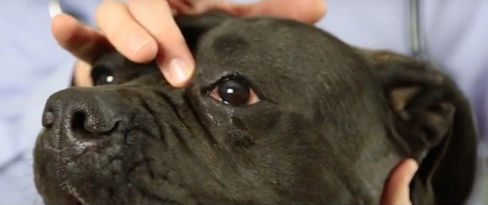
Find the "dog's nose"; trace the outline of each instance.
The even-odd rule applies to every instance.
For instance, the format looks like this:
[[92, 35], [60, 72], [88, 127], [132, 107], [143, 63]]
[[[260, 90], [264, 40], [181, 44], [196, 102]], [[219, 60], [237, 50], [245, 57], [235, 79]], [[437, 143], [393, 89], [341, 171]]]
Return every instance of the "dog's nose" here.
[[48, 100], [44, 112], [42, 121], [44, 127], [49, 128], [53, 127], [62, 129], [69, 133], [72, 133], [74, 136], [84, 138], [96, 137], [113, 129], [116, 125], [119, 118], [113, 108], [114, 96], [88, 88], [72, 88], [53, 94]]

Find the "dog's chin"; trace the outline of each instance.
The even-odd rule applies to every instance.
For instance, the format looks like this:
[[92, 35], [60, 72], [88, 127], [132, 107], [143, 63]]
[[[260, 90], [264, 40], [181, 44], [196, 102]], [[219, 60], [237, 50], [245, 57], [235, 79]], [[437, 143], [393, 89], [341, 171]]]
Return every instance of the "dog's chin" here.
[[[92, 186], [91, 182], [87, 180], [81, 181], [75, 176], [70, 176], [70, 174], [58, 173], [65, 176], [65, 181], [61, 182], [47, 178], [43, 178], [38, 181], [40, 190], [44, 190], [41, 194], [45, 204], [66, 204], [75, 205], [98, 204], [183, 204], [176, 200], [172, 200], [159, 196], [152, 196], [148, 193], [145, 193], [141, 190], [133, 190], [131, 184], [114, 184], [109, 181], [105, 182], [98, 182], [109, 186], [101, 187]], [[119, 194], [122, 192], [126, 194]]]
[[[68, 132], [58, 132], [48, 128], [39, 135], [35, 151], [35, 179], [37, 188], [46, 204], [182, 204], [181, 200], [174, 197], [170, 194], [152, 193], [148, 187], [152, 186], [152, 174], [156, 170], [150, 165], [152, 159], [138, 152], [148, 146], [145, 144], [139, 144], [138, 139], [157, 139], [146, 132], [134, 128], [130, 133], [118, 128], [108, 133], [103, 133], [103, 136], [97, 136], [83, 137], [84, 140], [74, 140], [81, 138]], [[158, 184], [157, 190], [172, 190], [169, 186]], [[179, 179], [167, 179], [176, 181]], [[185, 187], [178, 187], [179, 190]]]
[[[77, 190], [87, 190], [83, 187], [89, 186], [88, 181], [85, 183], [79, 183], [81, 181], [77, 179], [76, 171], [69, 168], [66, 164], [76, 164], [77, 159], [70, 159], [71, 163], [61, 159], [67, 156], [61, 156], [60, 151], [62, 150], [45, 144], [42, 149], [45, 151], [50, 150], [43, 155], [50, 156], [48, 161], [44, 161], [41, 165], [36, 164], [36, 184], [45, 204], [92, 204], [93, 201], [103, 201], [108, 202], [113, 201], [109, 198], [105, 199], [100, 195], [97, 196], [96, 192], [100, 190], [94, 188], [92, 193], [83, 193], [83, 197]], [[40, 138], [49, 136], [51, 133], [45, 131], [41, 133]], [[71, 183], [75, 180], [77, 183]], [[79, 157], [83, 159], [83, 156]]]
[[101, 194], [97, 194], [97, 190], [95, 189], [88, 196], [83, 196], [78, 193], [76, 185], [75, 187], [67, 183], [61, 186], [64, 188], [58, 187], [60, 188], [49, 193], [45, 193], [42, 195], [45, 204], [62, 204], [77, 205], [100, 204], [118, 204], [122, 203], [127, 204], [183, 204], [176, 201], [170, 200], [154, 200], [132, 201], [127, 201], [124, 199], [118, 200], [114, 198], [115, 196], [106, 197]]

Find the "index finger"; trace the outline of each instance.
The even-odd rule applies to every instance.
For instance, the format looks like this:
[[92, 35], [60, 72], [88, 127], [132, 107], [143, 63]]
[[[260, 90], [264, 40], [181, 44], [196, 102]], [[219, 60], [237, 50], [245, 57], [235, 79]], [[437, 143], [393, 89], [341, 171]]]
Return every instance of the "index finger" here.
[[193, 74], [195, 65], [193, 57], [179, 28], [174, 20], [170, 6], [166, 0], [146, 0], [142, 1], [138, 0], [128, 0], [128, 7], [131, 13], [138, 23], [146, 29], [155, 39], [158, 45], [158, 53], [156, 58], [156, 62], [162, 71], [163, 75], [170, 84], [176, 87], [181, 87], [185, 86]]
[[82, 60], [90, 63], [94, 60], [98, 58], [101, 54], [109, 50], [113, 49], [111, 45], [105, 37], [105, 36], [94, 29], [84, 25], [73, 17], [69, 15], [65, 14], [58, 14], [52, 19], [51, 26], [51, 30], [55, 38], [60, 45], [71, 53], [78, 58]]

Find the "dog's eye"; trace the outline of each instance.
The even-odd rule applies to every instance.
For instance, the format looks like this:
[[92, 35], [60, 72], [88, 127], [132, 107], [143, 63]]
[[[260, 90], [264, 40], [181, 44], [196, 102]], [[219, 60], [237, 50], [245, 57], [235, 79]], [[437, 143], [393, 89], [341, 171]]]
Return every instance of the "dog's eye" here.
[[106, 66], [102, 65], [96, 65], [98, 66], [94, 66], [91, 71], [91, 77], [93, 82], [95, 86], [101, 85], [105, 85], [114, 84], [116, 81], [116, 79], [114, 75], [112, 70]]
[[235, 105], [233, 106], [251, 105], [259, 102], [260, 100], [256, 94], [250, 87], [248, 82], [238, 77], [230, 77], [232, 78], [227, 78], [218, 82], [215, 88], [210, 92], [210, 96], [213, 98], [226, 104]]

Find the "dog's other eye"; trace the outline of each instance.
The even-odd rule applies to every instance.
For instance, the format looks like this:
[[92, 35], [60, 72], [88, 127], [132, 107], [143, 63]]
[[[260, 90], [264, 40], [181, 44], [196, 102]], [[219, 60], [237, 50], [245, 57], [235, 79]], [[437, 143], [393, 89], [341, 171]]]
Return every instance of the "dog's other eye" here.
[[113, 73], [112, 69], [109, 68], [109, 67], [102, 65], [96, 65], [98, 66], [94, 66], [91, 71], [91, 77], [93, 82], [95, 86], [101, 85], [105, 85], [114, 84], [116, 81], [115, 75]]
[[244, 80], [237, 77], [232, 77], [219, 81], [214, 89], [210, 92], [210, 96], [213, 98], [226, 104], [229, 104], [234, 106], [251, 105], [259, 102], [260, 100], [256, 94], [250, 87], [247, 81]]

